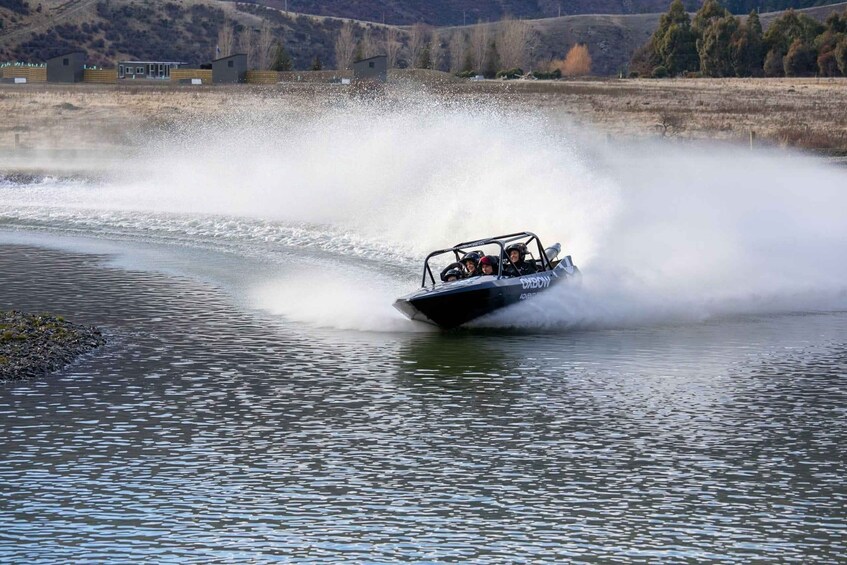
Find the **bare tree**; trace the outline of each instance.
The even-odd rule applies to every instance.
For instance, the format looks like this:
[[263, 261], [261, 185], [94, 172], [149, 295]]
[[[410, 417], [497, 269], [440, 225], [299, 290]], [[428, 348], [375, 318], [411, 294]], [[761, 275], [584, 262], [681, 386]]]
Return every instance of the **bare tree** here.
[[478, 73], [482, 71], [485, 61], [486, 52], [489, 42], [489, 33], [488, 24], [479, 21], [472, 29], [470, 38], [474, 69]]
[[271, 49], [273, 47], [275, 39], [271, 24], [267, 20], [263, 20], [260, 30], [257, 47], [257, 60], [258, 68], [262, 70], [268, 69], [270, 61], [269, 61]]
[[388, 68], [396, 68], [398, 58], [402, 45], [398, 38], [398, 32], [397, 28], [391, 27], [386, 30], [385, 52], [387, 59], [387, 64]]
[[514, 68], [524, 68], [528, 62], [528, 58], [532, 36], [532, 31], [529, 24], [522, 20], [518, 20], [511, 17], [506, 17], [500, 23], [497, 41], [497, 46], [503, 68], [509, 69]]
[[431, 68], [437, 70], [444, 70], [446, 67], [446, 61], [447, 53], [444, 46], [444, 33], [434, 28], [431, 34], [430, 46]]
[[338, 33], [335, 43], [336, 66], [338, 70], [345, 70], [349, 68], [352, 63], [356, 47], [356, 41], [354, 33], [354, 24], [350, 21], [345, 21]]
[[362, 54], [364, 58], [368, 58], [376, 56], [380, 54], [380, 49], [378, 43], [374, 37], [374, 33], [371, 27], [368, 27], [364, 33], [362, 43]]
[[219, 29], [218, 36], [218, 42], [217, 46], [219, 50], [218, 58], [232, 55], [235, 41], [235, 31], [233, 22], [227, 18]]
[[250, 27], [245, 26], [239, 35], [239, 51], [247, 56], [247, 69], [254, 69], [255, 59], [255, 44], [253, 35], [253, 31]]
[[413, 25], [409, 32], [409, 42], [408, 46], [410, 58], [410, 66], [416, 67], [422, 55], [428, 44], [429, 34], [429, 26], [420, 22]]
[[464, 32], [456, 29], [451, 36], [449, 44], [449, 56], [450, 62], [449, 69], [451, 73], [457, 73], [461, 71], [463, 67], [466, 50], [466, 37]]

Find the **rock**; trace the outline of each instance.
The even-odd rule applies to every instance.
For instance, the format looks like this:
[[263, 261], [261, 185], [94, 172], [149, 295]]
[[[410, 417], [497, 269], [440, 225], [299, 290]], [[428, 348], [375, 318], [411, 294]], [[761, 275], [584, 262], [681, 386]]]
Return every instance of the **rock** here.
[[46, 314], [38, 315], [28, 314], [15, 311], [0, 311], [0, 380], [13, 380], [41, 376], [60, 370], [82, 355], [105, 344], [105, 339], [97, 328], [70, 323], [59, 317]]

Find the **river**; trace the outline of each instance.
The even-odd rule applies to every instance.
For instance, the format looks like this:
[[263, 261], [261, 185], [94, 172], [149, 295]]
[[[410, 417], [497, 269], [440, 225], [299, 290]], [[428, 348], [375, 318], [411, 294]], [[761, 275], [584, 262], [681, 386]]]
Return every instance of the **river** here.
[[[159, 141], [134, 163], [154, 163], [148, 176], [90, 181], [76, 178], [6, 179], [0, 187], [0, 308], [50, 312], [104, 329], [109, 343], [55, 376], [0, 384], [1, 561], [8, 562], [100, 561], [335, 561], [376, 562], [758, 561], [839, 562], [847, 552], [845, 454], [847, 443], [847, 294], [845, 290], [845, 172], [797, 156], [745, 155], [715, 148], [691, 158], [691, 148], [662, 146], [662, 162], [683, 159], [685, 174], [672, 170], [656, 184], [651, 149], [574, 148], [548, 131], [523, 137], [498, 126], [502, 114], [462, 122], [465, 109], [444, 122], [410, 126], [416, 114], [382, 119], [356, 146], [342, 117], [317, 119], [283, 143], [278, 160], [235, 144], [204, 149], [181, 138]], [[407, 321], [391, 308], [391, 299], [415, 288], [424, 252], [441, 245], [516, 229], [535, 229], [548, 245], [558, 238], [584, 272], [582, 283], [461, 329], [444, 333]], [[484, 137], [492, 151], [482, 167], [470, 157]], [[509, 155], [518, 170], [491, 173], [492, 163]], [[407, 148], [397, 147], [401, 131], [414, 138]], [[233, 162], [215, 166], [227, 151]]]

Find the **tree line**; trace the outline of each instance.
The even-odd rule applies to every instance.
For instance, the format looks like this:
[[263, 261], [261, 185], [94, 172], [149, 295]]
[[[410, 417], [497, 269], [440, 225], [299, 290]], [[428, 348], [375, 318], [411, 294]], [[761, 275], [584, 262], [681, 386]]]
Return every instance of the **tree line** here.
[[752, 11], [744, 20], [731, 14], [718, 0], [706, 0], [692, 19], [685, 10], [681, 0], [673, 0], [667, 13], [661, 16], [659, 25], [649, 41], [634, 53], [630, 66], [630, 75], [660, 78], [671, 76], [737, 77], [822, 76], [847, 76], [847, 10], [842, 14], [832, 13], [823, 24], [792, 9], [773, 21], [765, 33], [756, 10]]

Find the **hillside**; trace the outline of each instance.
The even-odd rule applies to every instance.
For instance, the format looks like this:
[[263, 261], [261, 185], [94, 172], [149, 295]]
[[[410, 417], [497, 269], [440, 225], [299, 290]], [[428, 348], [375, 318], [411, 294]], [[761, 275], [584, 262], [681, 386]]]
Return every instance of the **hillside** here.
[[[215, 58], [219, 30], [228, 22], [235, 22], [236, 39], [232, 50], [256, 49], [262, 21], [269, 22], [275, 38], [282, 42], [292, 57], [295, 69], [308, 69], [317, 57], [328, 69], [335, 66], [334, 44], [343, 19], [294, 13], [252, 3], [237, 3], [218, 0], [176, 0], [138, 3], [131, 0], [42, 0], [34, 10], [30, 4], [17, 0], [0, 0], [0, 61], [20, 61], [41, 62], [52, 56], [73, 50], [85, 50], [90, 63], [112, 68], [121, 59], [176, 60], [199, 66]], [[626, 67], [633, 51], [647, 40], [657, 25], [659, 13], [630, 15], [577, 15], [527, 20], [538, 35], [532, 49], [533, 67], [544, 66], [548, 60], [562, 57], [574, 43], [588, 44], [593, 61], [593, 73], [600, 75], [615, 75]], [[438, 27], [442, 53], [434, 59], [446, 70], [450, 64], [448, 51], [451, 39], [458, 34], [468, 38], [474, 26]], [[382, 52], [389, 26], [360, 22], [355, 33], [360, 40], [368, 31], [374, 52]], [[835, 8], [843, 11], [847, 4], [809, 9], [807, 13], [822, 20]], [[402, 51], [398, 61], [400, 66], [409, 65], [411, 57]], [[399, 28], [400, 41], [408, 45], [408, 28]], [[496, 35], [499, 23], [486, 24], [490, 38]], [[513, 4], [503, 1], [476, 4], [505, 6]], [[288, 0], [290, 6], [309, 3], [304, 0]], [[762, 18], [766, 24], [775, 15], [766, 14]], [[548, 5], [540, 0], [523, 4]], [[367, 6], [369, 2], [361, 1], [350, 5]], [[622, 3], [617, 0], [609, 0], [610, 7]], [[637, 1], [622, 2], [636, 7]], [[574, 6], [578, 4], [563, 1], [563, 5]], [[603, 5], [605, 0], [598, 0], [595, 5]]]
[[[346, 0], [251, 0], [246, 2], [295, 11], [300, 13], [357, 19], [396, 25], [408, 25], [420, 22], [440, 26], [452, 26], [472, 24], [481, 21], [497, 21], [508, 15], [524, 19], [536, 19], [575, 15], [606, 14], [624, 15], [661, 13], [667, 10], [670, 0], [427, 0], [360, 0], [353, 2]], [[723, 4], [735, 14], [745, 14], [754, 9], [763, 12], [803, 8], [836, 3], [840, 0], [723, 0]], [[701, 5], [703, 0], [684, 0], [687, 9], [694, 12]]]

